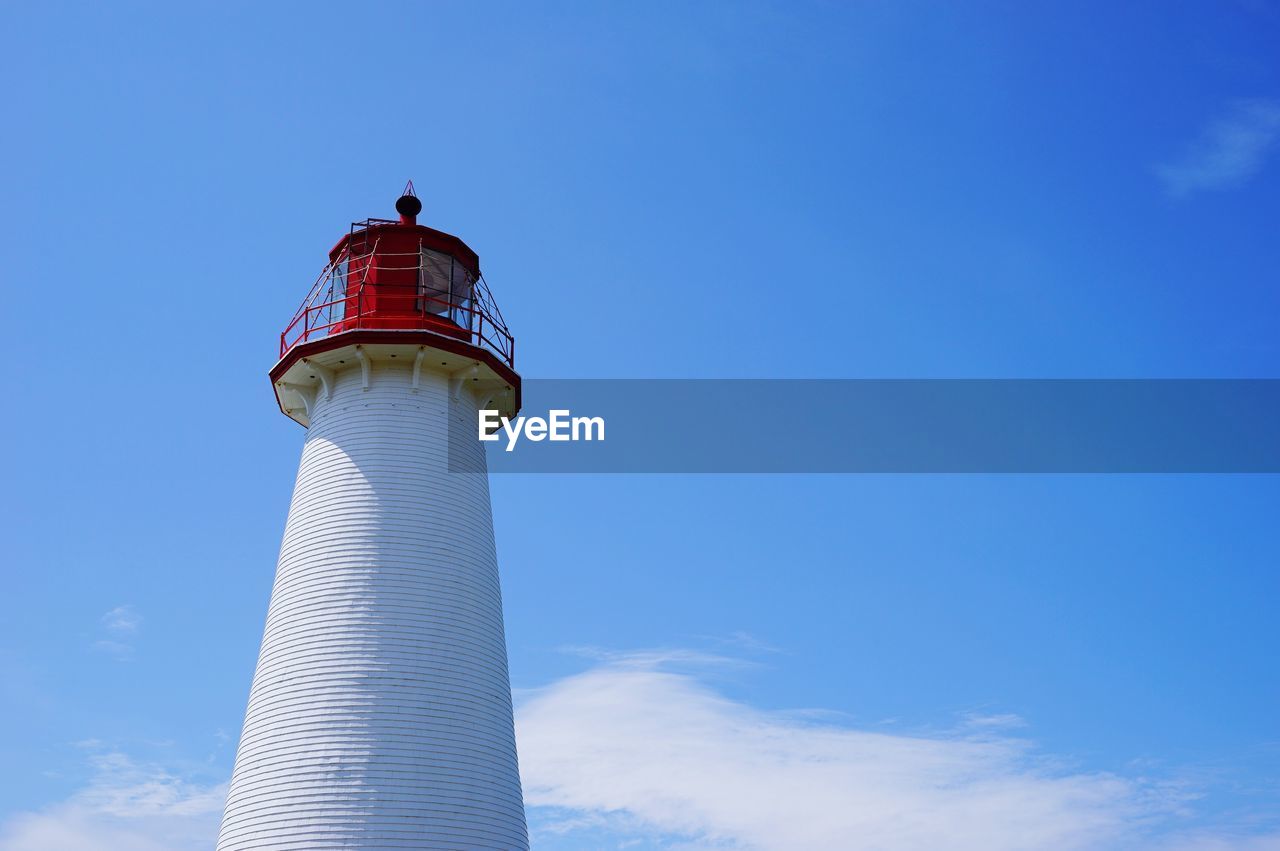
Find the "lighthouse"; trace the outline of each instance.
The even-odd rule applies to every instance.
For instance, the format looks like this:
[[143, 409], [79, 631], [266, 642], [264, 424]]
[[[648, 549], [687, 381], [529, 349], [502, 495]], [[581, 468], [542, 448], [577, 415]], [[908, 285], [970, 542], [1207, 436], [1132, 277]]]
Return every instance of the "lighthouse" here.
[[330, 252], [324, 270], [280, 339], [280, 358], [269, 373], [280, 410], [307, 429], [219, 839], [217, 851], [341, 849], [528, 849], [517, 761], [498, 572], [485, 460], [475, 429], [481, 409], [514, 416], [520, 405], [520, 379], [514, 368], [514, 341], [482, 276], [478, 256], [459, 238], [417, 223], [422, 207], [410, 184], [395, 204], [399, 218], [356, 221]]

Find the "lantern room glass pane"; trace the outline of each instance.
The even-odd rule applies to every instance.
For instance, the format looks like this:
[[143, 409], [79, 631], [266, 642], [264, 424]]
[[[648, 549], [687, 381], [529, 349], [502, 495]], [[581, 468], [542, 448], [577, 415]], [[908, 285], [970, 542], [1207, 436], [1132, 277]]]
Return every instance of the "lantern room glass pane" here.
[[451, 318], [459, 325], [468, 329], [472, 328], [472, 303], [475, 277], [465, 266], [455, 260], [452, 267], [451, 282]]
[[332, 277], [329, 319], [330, 323], [338, 322], [345, 318], [346, 309], [347, 288], [349, 273], [348, 261], [345, 257], [335, 265]]
[[422, 309], [431, 314], [446, 314], [450, 308], [450, 298], [453, 258], [445, 254], [422, 248], [420, 252], [419, 285], [419, 295], [423, 302]]

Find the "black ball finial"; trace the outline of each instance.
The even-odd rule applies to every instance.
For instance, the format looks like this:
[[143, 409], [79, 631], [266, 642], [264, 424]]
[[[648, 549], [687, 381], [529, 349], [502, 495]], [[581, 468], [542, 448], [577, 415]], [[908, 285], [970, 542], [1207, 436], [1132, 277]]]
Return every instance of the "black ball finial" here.
[[404, 194], [395, 202], [395, 208], [397, 212], [404, 216], [415, 217], [422, 211], [422, 203], [418, 198], [412, 195]]

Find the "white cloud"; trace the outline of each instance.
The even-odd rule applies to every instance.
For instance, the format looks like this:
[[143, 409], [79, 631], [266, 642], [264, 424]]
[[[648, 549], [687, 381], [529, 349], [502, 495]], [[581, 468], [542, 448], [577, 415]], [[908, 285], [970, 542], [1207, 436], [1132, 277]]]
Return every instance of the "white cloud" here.
[[[859, 851], [1092, 849], [1137, 848], [1165, 851], [1280, 851], [1280, 835], [1255, 824], [1251, 830], [1189, 829], [1192, 796], [1182, 784], [1159, 779], [1084, 771], [1043, 755], [1026, 740], [1009, 735], [1025, 722], [1008, 714], [969, 714], [949, 733], [910, 734], [858, 728], [830, 712], [768, 712], [725, 698], [690, 671], [725, 671], [725, 662], [714, 656], [677, 650], [631, 654], [596, 654], [597, 667], [525, 694], [518, 711], [518, 744], [536, 851], [564, 848], [624, 848], [673, 851]], [[168, 768], [139, 763], [90, 739], [81, 745], [93, 752], [91, 782], [65, 801], [9, 817], [0, 827], [0, 851], [193, 851], [213, 846], [227, 785], [197, 780]]]
[[[556, 835], [598, 831], [606, 824], [617, 837], [657, 841], [662, 848], [784, 850], [800, 849], [911, 851], [915, 849], [1054, 849], [1169, 847], [1169, 835], [1158, 836], [1191, 797], [1179, 784], [1072, 769], [1041, 755], [1027, 742], [1002, 733], [1020, 720], [1013, 716], [970, 717], [958, 730], [946, 734], [906, 735], [812, 721], [812, 715], [762, 711], [722, 697], [693, 676], [633, 661], [606, 664], [528, 695], [518, 710], [518, 737], [526, 799], [547, 848], [554, 848]], [[1186, 849], [1244, 848], [1271, 851], [1264, 836], [1240, 845], [1212, 837], [1186, 841]]]
[[9, 818], [0, 829], [0, 851], [202, 851], [206, 851], [214, 843], [225, 793], [225, 784], [210, 785], [191, 782], [155, 765], [139, 765], [120, 753], [111, 752], [92, 756], [93, 777], [87, 786], [67, 800], [34, 812], [21, 813]]
[[102, 616], [101, 621], [108, 632], [119, 635], [124, 634], [135, 634], [141, 626], [142, 618], [131, 605], [121, 605], [111, 610]]
[[131, 605], [120, 605], [103, 614], [100, 620], [101, 626], [108, 636], [96, 640], [93, 645], [96, 650], [107, 653], [120, 661], [131, 660], [134, 648], [131, 639], [141, 630], [142, 618]]
[[1180, 158], [1157, 167], [1156, 171], [1170, 196], [1181, 197], [1198, 191], [1224, 189], [1240, 185], [1260, 170], [1269, 151], [1280, 137], [1280, 99], [1242, 99], [1232, 103], [1226, 115], [1209, 125], [1201, 137], [1192, 144]]

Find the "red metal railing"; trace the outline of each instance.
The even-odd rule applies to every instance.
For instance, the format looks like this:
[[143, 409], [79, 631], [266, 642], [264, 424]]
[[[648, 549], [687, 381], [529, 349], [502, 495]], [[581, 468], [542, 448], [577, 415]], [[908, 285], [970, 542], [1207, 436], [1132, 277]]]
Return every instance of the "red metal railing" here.
[[[461, 270], [449, 256], [427, 251], [407, 254], [378, 253], [376, 242], [371, 253], [355, 256], [344, 254], [325, 268], [280, 338], [280, 357], [296, 345], [350, 330], [365, 329], [429, 330], [463, 340], [490, 351], [514, 369], [514, 341], [485, 281]], [[449, 270], [446, 278], [441, 261], [449, 261]]]

